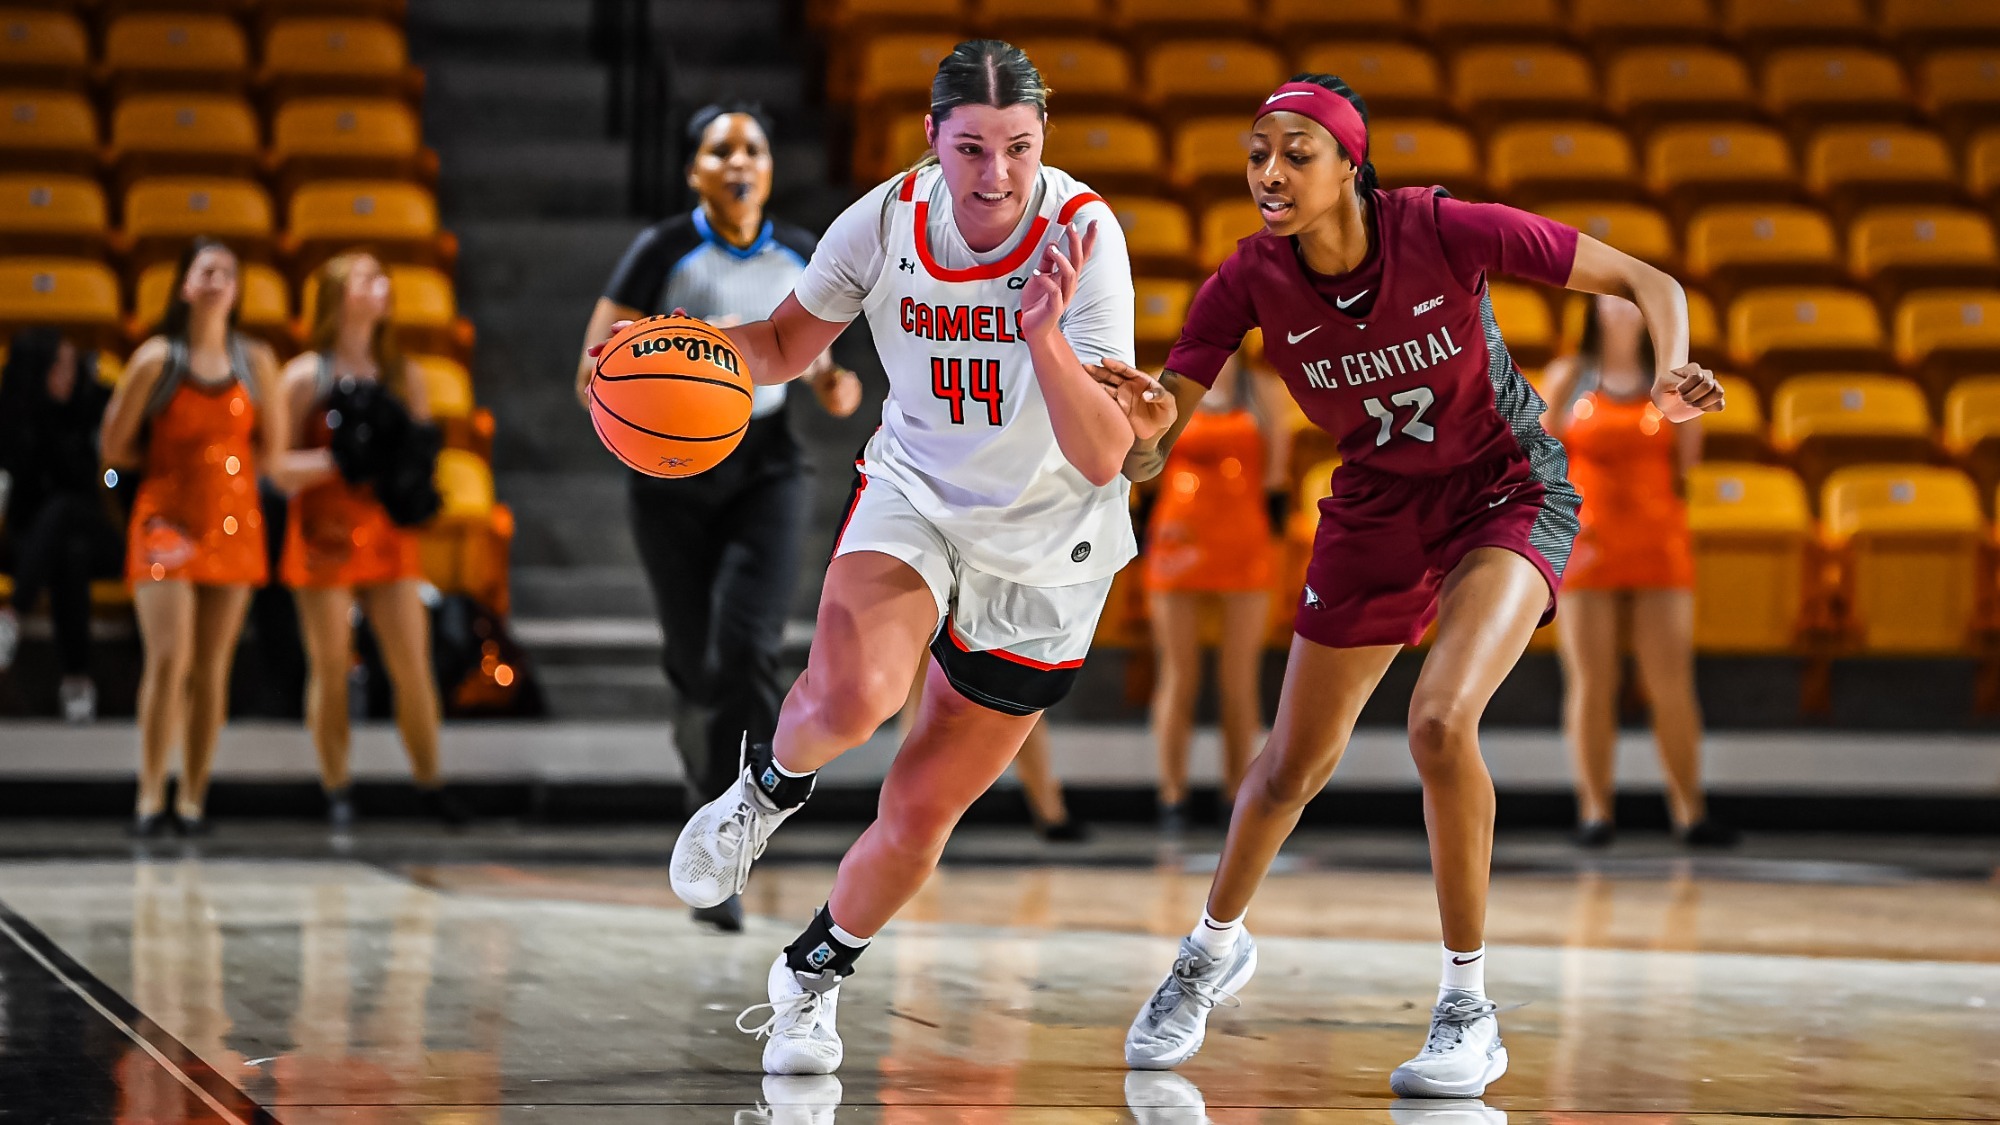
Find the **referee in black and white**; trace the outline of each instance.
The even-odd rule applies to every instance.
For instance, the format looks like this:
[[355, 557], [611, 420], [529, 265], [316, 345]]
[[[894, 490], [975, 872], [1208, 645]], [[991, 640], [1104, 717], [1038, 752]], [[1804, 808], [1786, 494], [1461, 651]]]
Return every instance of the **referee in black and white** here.
[[[664, 670], [679, 699], [673, 729], [687, 777], [690, 811], [720, 794], [737, 776], [741, 739], [768, 740], [774, 735], [783, 690], [778, 673], [781, 637], [796, 580], [808, 503], [806, 471], [799, 446], [787, 423], [787, 385], [757, 386], [750, 424], [739, 447], [716, 468], [691, 478], [665, 479], [630, 472], [630, 520], [665, 636]], [[585, 334], [585, 347], [610, 337], [612, 324], [680, 309], [719, 326], [764, 319], [794, 286], [817, 244], [813, 234], [765, 216], [773, 172], [768, 121], [757, 105], [735, 103], [703, 107], [689, 118], [687, 182], [700, 199], [695, 209], [644, 230], [627, 250], [600, 296]], [[806, 377], [821, 406], [837, 418], [851, 415], [862, 401], [859, 379], [823, 354]], [[742, 929], [742, 905], [735, 897], [717, 907], [693, 911], [696, 918], [732, 932]], [[578, 396], [585, 401], [594, 361], [585, 355], [577, 371]]]

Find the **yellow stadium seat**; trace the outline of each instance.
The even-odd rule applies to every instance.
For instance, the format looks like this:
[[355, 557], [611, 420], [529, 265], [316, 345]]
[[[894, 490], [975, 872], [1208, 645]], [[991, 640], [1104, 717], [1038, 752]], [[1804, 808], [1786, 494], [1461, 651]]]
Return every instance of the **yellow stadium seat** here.
[[1259, 5], [1253, 0], [1205, 0], [1195, 5], [1182, 0], [1108, 0], [1110, 25], [1122, 36], [1148, 42], [1167, 37], [1207, 33], [1227, 35], [1243, 33], [1256, 25]]
[[1564, 33], [1564, 22], [1555, 0], [1416, 0], [1417, 24], [1427, 38], [1446, 45], [1473, 41], [1526, 41], [1560, 39]]
[[1541, 211], [1546, 217], [1565, 223], [1621, 251], [1657, 265], [1670, 266], [1678, 261], [1673, 232], [1665, 216], [1656, 209], [1645, 204], [1612, 201], [1552, 204]]
[[1773, 399], [1770, 437], [1773, 450], [1790, 460], [1810, 489], [1814, 489], [1838, 468], [1868, 462], [1929, 460], [1934, 454], [1930, 414], [1923, 390], [1915, 382], [1896, 376], [1856, 373], [1796, 375], [1780, 384]]
[[1917, 67], [1917, 84], [1923, 109], [1952, 133], [1961, 136], [1971, 128], [2000, 118], [2000, 47], [1938, 50], [1925, 57]]
[[490, 469], [476, 458], [461, 455], [464, 451], [449, 451], [440, 455], [436, 475], [436, 484], [444, 502], [437, 518], [440, 522], [483, 519], [495, 503], [494, 487]]
[[90, 77], [91, 50], [88, 32], [81, 20], [69, 12], [15, 8], [0, 10], [0, 73], [7, 74], [7, 84], [33, 88], [87, 89]]
[[1790, 147], [1782, 134], [1766, 126], [1742, 123], [1685, 123], [1662, 126], [1647, 142], [1646, 179], [1648, 190], [1682, 218], [1698, 206], [1736, 200], [1788, 200], [1798, 197], [1797, 174]]
[[1689, 222], [1686, 235], [1686, 263], [1689, 275], [1728, 295], [1750, 285], [1824, 283], [1839, 279], [1838, 239], [1834, 227], [1820, 210], [1794, 204], [1736, 203], [1704, 208]]
[[259, 79], [275, 101], [315, 94], [410, 96], [421, 90], [421, 76], [409, 67], [404, 36], [399, 28], [378, 18], [283, 18], [273, 23], [265, 37]]
[[1100, 190], [1155, 190], [1165, 168], [1159, 132], [1145, 119], [1130, 116], [1085, 114], [1062, 117], [1047, 131], [1043, 161], [1072, 174]]
[[1104, 30], [1108, 19], [1099, 0], [972, 0], [971, 16], [974, 24], [983, 32], [1016, 42], [1022, 34], [1091, 34]]
[[227, 15], [180, 12], [149, 12], [119, 16], [107, 28], [101, 64], [113, 98], [136, 92], [170, 90], [241, 93], [249, 79], [249, 46], [239, 24]]
[[1254, 202], [1246, 198], [1220, 201], [1210, 205], [1201, 213], [1199, 233], [1199, 268], [1203, 273], [1211, 272], [1235, 250], [1238, 242], [1263, 228], [1263, 219]]
[[964, 29], [965, 15], [956, 0], [838, 0], [824, 5], [815, 4], [815, 22], [831, 29], [848, 43], [855, 34], [891, 28], [901, 31], [920, 30], [938, 30], [955, 33]]
[[[209, 2], [253, 8], [257, 18], [268, 22], [300, 16], [340, 16], [350, 18], [380, 18], [399, 25], [406, 19], [407, 0], [258, 0], [238, 5], [236, 0], [209, 0]], [[148, 2], [165, 5], [179, 5], [183, 0], [148, 0]]]
[[2000, 43], [2000, 7], [1982, 0], [1882, 0], [1880, 28], [1883, 37], [1904, 49], [1973, 43]]
[[2000, 129], [1988, 129], [1977, 134], [1967, 143], [1964, 156], [1966, 168], [1965, 188], [1976, 199], [1991, 202], [2000, 197]]
[[1280, 54], [1258, 43], [1235, 40], [1202, 40], [1167, 40], [1148, 51], [1144, 63], [1143, 97], [1152, 107], [1167, 113], [1230, 112], [1242, 120], [1288, 75]]
[[97, 119], [89, 101], [79, 93], [52, 89], [0, 91], [0, 170], [27, 170], [87, 174], [95, 171], [98, 152]]
[[1022, 39], [1018, 44], [1039, 69], [1050, 88], [1055, 90], [1065, 110], [1120, 110], [1128, 108], [1134, 100], [1135, 74], [1130, 55], [1123, 47], [1101, 39], [1080, 37]]
[[1635, 130], [1646, 131], [1668, 121], [1733, 119], [1755, 116], [1756, 99], [1749, 71], [1737, 54], [1699, 45], [1633, 47], [1619, 53], [1606, 67], [1605, 86], [1606, 106]]
[[[291, 324], [290, 291], [285, 279], [271, 265], [253, 262], [242, 265], [239, 275], [239, 325], [246, 331], [277, 344], [283, 343], [282, 351], [290, 351], [289, 336]], [[176, 278], [174, 261], [158, 261], [142, 270], [135, 288], [135, 299], [127, 331], [128, 339], [139, 340], [150, 334], [165, 312]]]
[[108, 239], [108, 210], [103, 192], [95, 180], [75, 176], [28, 173], [0, 174], [0, 255], [101, 255]]
[[1960, 195], [1953, 155], [1943, 138], [1931, 131], [1906, 126], [1861, 124], [1828, 126], [1814, 135], [1806, 150], [1806, 182], [1808, 189], [1838, 211], [1850, 212], [1857, 207], [1885, 202], [1951, 202]]
[[174, 257], [189, 240], [202, 235], [222, 239], [241, 257], [260, 259], [269, 256], [274, 240], [274, 214], [269, 197], [254, 180], [192, 177], [154, 177], [136, 181], [126, 193], [123, 208], [125, 224], [121, 239], [133, 265], [141, 268], [157, 260]]
[[1451, 62], [1453, 103], [1459, 112], [1481, 125], [1538, 116], [1570, 117], [1595, 113], [1599, 100], [1593, 68], [1583, 54], [1561, 47], [1531, 44], [1466, 47]]
[[1925, 377], [1934, 389], [1941, 389], [1953, 374], [2000, 368], [2000, 293], [1989, 289], [1945, 289], [1914, 292], [1898, 304], [1894, 320], [1896, 359], [1907, 368]]
[[1747, 374], [1849, 367], [1870, 368], [1882, 365], [1886, 339], [1875, 305], [1864, 293], [1837, 287], [1776, 287], [1752, 290], [1737, 298], [1729, 307], [1728, 340], [1732, 363]]
[[[396, 330], [398, 342], [407, 351], [446, 352], [459, 359], [468, 358], [472, 340], [471, 325], [459, 317], [452, 280], [436, 267], [393, 262], [387, 266], [391, 289], [390, 325]], [[300, 315], [305, 329], [310, 332], [317, 307], [319, 280], [317, 273], [306, 278], [300, 290]]]
[[1773, 51], [1762, 69], [1764, 104], [1770, 113], [1795, 130], [1805, 130], [1830, 122], [1870, 119], [1905, 120], [1911, 113], [1908, 85], [1902, 67], [1892, 55], [1863, 47], [1800, 47]]
[[179, 174], [250, 176], [259, 169], [260, 136], [257, 118], [247, 102], [229, 95], [164, 93], [134, 95], [119, 102], [112, 116], [110, 155], [124, 184], [146, 175]]
[[1894, 301], [1912, 288], [1964, 285], [1989, 285], [2000, 282], [2000, 244], [1996, 244], [1993, 222], [1976, 210], [1960, 208], [1889, 206], [1864, 211], [1848, 228], [1849, 268], [1856, 279], [1870, 285], [1883, 300]]
[[1567, 121], [1505, 125], [1492, 136], [1488, 146], [1488, 185], [1508, 201], [1527, 205], [1557, 199], [1616, 197], [1633, 192], [1636, 168], [1631, 147], [1623, 133], [1611, 126], [1589, 121]]
[[1195, 247], [1192, 224], [1186, 209], [1179, 202], [1150, 197], [1121, 197], [1110, 204], [1125, 235], [1128, 255], [1135, 269], [1148, 272], [1180, 273], [1192, 269], [1195, 259]]
[[418, 534], [426, 578], [446, 593], [466, 593], [503, 615], [507, 612], [507, 552], [514, 526], [510, 512], [495, 502], [491, 471], [481, 457], [465, 449], [445, 449], [439, 457], [435, 481], [444, 502], [438, 517]]
[[1471, 134], [1459, 126], [1443, 122], [1417, 119], [1394, 119], [1374, 122], [1370, 131], [1371, 162], [1375, 164], [1381, 183], [1386, 187], [1441, 185], [1456, 195], [1477, 198], [1485, 195], [1478, 150]]
[[869, 39], [860, 49], [852, 94], [853, 100], [859, 106], [877, 107], [928, 107], [931, 85], [939, 64], [954, 48], [959, 39], [952, 34], [921, 33], [885, 35]]
[[1540, 367], [1552, 356], [1557, 342], [1556, 324], [1547, 300], [1540, 289], [1524, 284], [1496, 280], [1489, 282], [1488, 293], [1496, 323], [1509, 352], [1518, 364]]
[[1198, 199], [1246, 192], [1246, 166], [1251, 123], [1248, 114], [1232, 114], [1225, 116], [1203, 117], [1184, 122], [1174, 133], [1170, 179], [1175, 188]]
[[1864, 0], [1721, 0], [1723, 33], [1756, 54], [1770, 47], [1829, 42], [1868, 42], [1874, 40], [1874, 32]]
[[[1448, 107], [1441, 68], [1432, 52], [1408, 43], [1389, 40], [1340, 40], [1318, 43], [1306, 48], [1299, 56], [1298, 67], [1301, 72], [1336, 74], [1364, 96], [1373, 117], [1443, 114]], [[1346, 11], [1344, 7], [1328, 11]]]
[[289, 220], [284, 241], [294, 257], [294, 266], [302, 276], [332, 254], [356, 245], [367, 246], [388, 261], [407, 261], [422, 264], [449, 264], [456, 246], [438, 233], [436, 204], [428, 190], [400, 181], [332, 180], [306, 184], [293, 194], [289, 204]]
[[1688, 289], [1686, 293], [1688, 303], [1690, 347], [1691, 356], [1698, 361], [1713, 366], [1721, 363], [1725, 352], [1721, 320], [1713, 300], [1704, 292], [1698, 289]]
[[1845, 630], [1861, 651], [1891, 653], [1955, 653], [1966, 649], [1977, 616], [1980, 554], [1985, 528], [1972, 480], [1958, 469], [1912, 464], [1856, 466], [1835, 471], [1823, 487], [1821, 505], [1826, 543], [1838, 554], [1846, 613]]
[[1951, 386], [1945, 400], [1942, 438], [1946, 449], [1973, 477], [1981, 500], [1991, 500], [2000, 481], [2000, 375], [1988, 374], [1962, 377]]
[[1715, 21], [1707, 0], [1572, 0], [1569, 25], [1578, 37], [1596, 46], [1638, 42], [1654, 44], [1672, 41], [1704, 40], [1713, 34]]
[[116, 275], [102, 262], [81, 258], [35, 256], [0, 258], [0, 333], [10, 337], [14, 329], [34, 325], [57, 325], [83, 332], [90, 344], [97, 346], [113, 341], [118, 318], [119, 295]]
[[927, 111], [913, 110], [880, 114], [856, 122], [854, 174], [858, 182], [875, 183], [913, 167], [930, 149], [924, 128]]
[[405, 101], [385, 98], [311, 97], [295, 99], [280, 107], [273, 120], [269, 159], [283, 184], [291, 188], [308, 179], [346, 177], [371, 178], [409, 178], [424, 182], [434, 181], [437, 158], [422, 145], [420, 121]]
[[430, 416], [441, 428], [447, 448], [467, 450], [485, 460], [490, 458], [493, 424], [490, 412], [476, 406], [470, 375], [463, 364], [448, 356], [425, 354], [408, 355], [408, 362], [416, 378], [421, 380]]
[[1767, 449], [1765, 416], [1760, 395], [1752, 382], [1739, 376], [1718, 374], [1717, 380], [1723, 391], [1726, 404], [1725, 410], [1702, 415], [1703, 457], [1710, 460], [1757, 460], [1763, 458]]
[[1787, 469], [1759, 464], [1718, 461], [1691, 466], [1687, 476], [1688, 514], [1695, 566], [1695, 641], [1700, 650], [1722, 652], [1784, 652], [1796, 643], [1806, 614], [1813, 525], [1805, 490], [1796, 476]]
[[[1333, 6], [1322, 0], [1266, 0], [1263, 25], [1268, 36], [1278, 42], [1297, 42], [1300, 36], [1322, 34], [1402, 34], [1409, 22], [1404, 0], [1346, 0]], [[1301, 70], [1315, 70], [1310, 64], [1302, 64]], [[1345, 76], [1342, 71], [1324, 71]]]
[[1168, 350], [1178, 337], [1185, 323], [1187, 309], [1197, 287], [1189, 279], [1135, 279], [1134, 285], [1135, 315], [1135, 339], [1140, 365], [1154, 366], [1163, 361]]

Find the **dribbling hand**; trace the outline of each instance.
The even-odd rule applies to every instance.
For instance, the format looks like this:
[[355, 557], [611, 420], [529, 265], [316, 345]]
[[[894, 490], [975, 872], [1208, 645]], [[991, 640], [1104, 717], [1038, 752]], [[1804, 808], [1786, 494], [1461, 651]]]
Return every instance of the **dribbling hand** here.
[[1691, 362], [1657, 376], [1650, 398], [1668, 421], [1677, 423], [1688, 421], [1704, 413], [1722, 411], [1725, 405], [1723, 390], [1713, 373], [1699, 364]]
[[1024, 336], [1037, 336], [1054, 331], [1076, 291], [1080, 274], [1094, 247], [1097, 233], [1096, 223], [1092, 222], [1081, 234], [1073, 224], [1065, 230], [1066, 255], [1053, 241], [1045, 248], [1034, 274], [1024, 288], [1021, 304], [1021, 328]]
[[1086, 370], [1120, 406], [1133, 429], [1135, 440], [1142, 442], [1153, 440], [1172, 426], [1178, 415], [1177, 402], [1158, 380], [1145, 372], [1114, 358], [1107, 357], [1094, 365], [1086, 365]]

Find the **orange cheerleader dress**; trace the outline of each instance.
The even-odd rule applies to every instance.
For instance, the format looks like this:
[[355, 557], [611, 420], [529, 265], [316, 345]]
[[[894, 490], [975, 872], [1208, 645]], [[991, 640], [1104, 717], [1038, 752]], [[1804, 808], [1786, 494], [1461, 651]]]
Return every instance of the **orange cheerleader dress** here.
[[1245, 409], [1223, 411], [1197, 410], [1169, 453], [1149, 530], [1144, 576], [1148, 591], [1225, 593], [1266, 591], [1272, 584], [1274, 560], [1273, 535], [1264, 495], [1264, 441], [1253, 415]]
[[1562, 583], [1564, 589], [1692, 589], [1693, 563], [1686, 505], [1676, 489], [1674, 428], [1647, 398], [1623, 401], [1594, 390], [1579, 397], [1571, 409], [1571, 422], [1562, 437], [1570, 459], [1570, 479], [1582, 494], [1581, 525]]
[[[280, 579], [291, 588], [333, 588], [370, 586], [423, 577], [420, 549], [415, 533], [394, 523], [368, 484], [355, 485], [337, 476], [299, 491], [291, 497], [280, 567]], [[332, 391], [332, 376], [325, 356], [320, 357], [319, 390], [304, 427], [302, 448], [325, 448], [332, 437], [321, 405]]]
[[269, 573], [255, 462], [256, 403], [251, 391], [253, 375], [240, 340], [231, 338], [232, 377], [217, 386], [206, 386], [191, 375], [185, 342], [173, 342], [159, 384], [149, 404], [143, 478], [135, 496], [129, 529], [126, 578], [129, 586], [158, 581], [184, 581], [199, 585], [264, 585]]

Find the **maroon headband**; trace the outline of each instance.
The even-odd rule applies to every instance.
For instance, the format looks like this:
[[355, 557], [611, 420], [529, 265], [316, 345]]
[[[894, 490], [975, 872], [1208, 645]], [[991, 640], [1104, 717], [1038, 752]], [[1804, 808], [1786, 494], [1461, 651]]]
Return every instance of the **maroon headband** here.
[[1282, 111], [1298, 113], [1322, 125], [1342, 147], [1357, 166], [1367, 159], [1368, 142], [1366, 125], [1358, 111], [1345, 97], [1317, 84], [1305, 82], [1289, 82], [1279, 87], [1262, 104], [1255, 115], [1257, 119], [1274, 112]]

